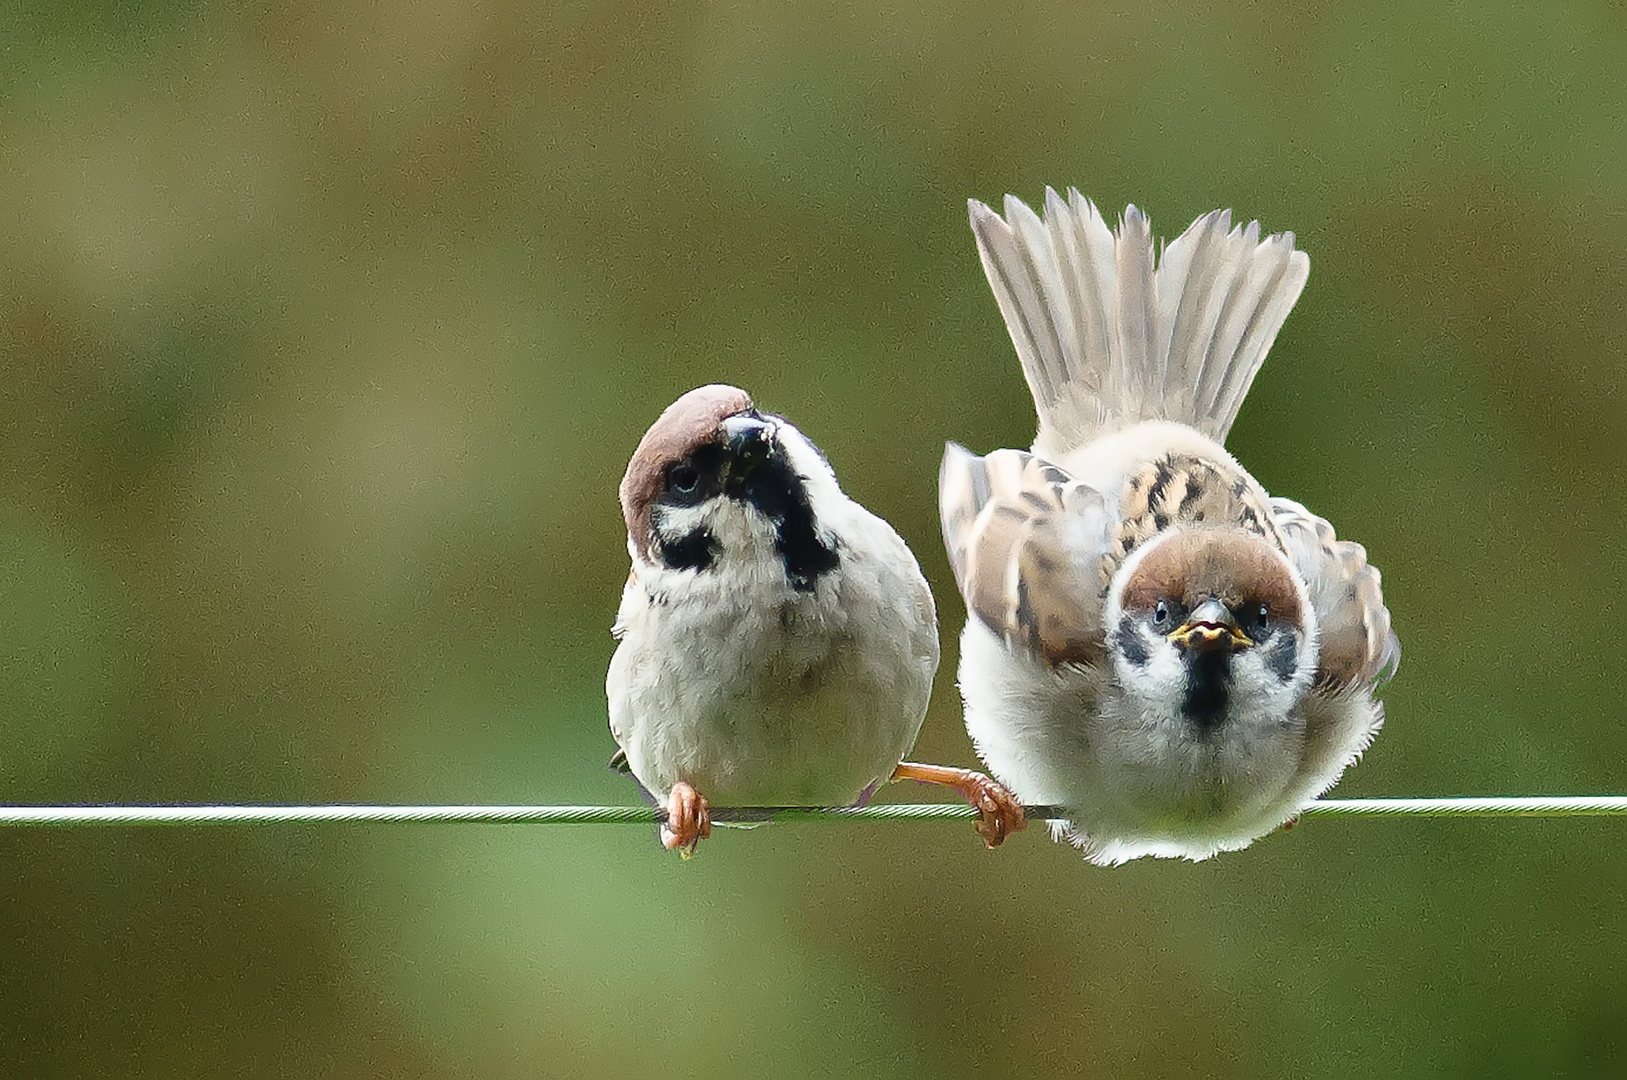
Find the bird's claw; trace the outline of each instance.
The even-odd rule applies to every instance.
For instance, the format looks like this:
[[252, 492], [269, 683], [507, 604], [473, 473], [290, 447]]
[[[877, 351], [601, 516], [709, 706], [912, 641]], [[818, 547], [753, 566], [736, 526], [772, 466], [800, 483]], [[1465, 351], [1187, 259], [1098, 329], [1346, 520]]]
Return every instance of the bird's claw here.
[[1011, 834], [1026, 829], [1026, 817], [1022, 806], [1013, 793], [993, 779], [979, 772], [952, 767], [903, 762], [895, 770], [892, 780], [909, 779], [949, 787], [959, 791], [978, 812], [977, 829], [989, 849], [997, 847]]
[[667, 820], [661, 824], [661, 842], [667, 850], [676, 850], [687, 860], [693, 856], [699, 841], [712, 835], [708, 801], [695, 788], [685, 782], [678, 782], [669, 794], [667, 806]]
[[1012, 833], [1023, 831], [1027, 826], [1025, 811], [1014, 795], [1002, 785], [983, 774], [972, 772], [965, 793], [972, 805], [978, 810], [977, 829], [989, 849], [997, 847]]

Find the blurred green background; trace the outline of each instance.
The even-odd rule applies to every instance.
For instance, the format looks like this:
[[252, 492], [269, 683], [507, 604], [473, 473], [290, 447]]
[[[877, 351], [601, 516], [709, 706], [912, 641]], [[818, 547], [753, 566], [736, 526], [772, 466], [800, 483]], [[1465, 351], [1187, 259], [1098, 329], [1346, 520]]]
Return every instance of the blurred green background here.
[[[961, 609], [936, 534], [934, 476], [946, 437], [986, 450], [1031, 439], [1033, 411], [966, 227], [965, 200], [1076, 184], [1114, 216], [1133, 199], [1166, 237], [1216, 205], [1299, 234], [1314, 270], [1230, 441], [1269, 489], [1303, 500], [1370, 547], [1407, 649], [1383, 734], [1340, 795], [1587, 793], [1627, 790], [1621, 638], [1627, 251], [1627, 11], [1619, 1], [1489, 9], [1466, 4], [845, 5], [453, 2], [0, 4], [0, 799], [11, 802], [308, 801], [631, 803], [632, 784], [609, 773], [602, 681], [626, 558], [613, 488], [642, 430], [677, 393], [708, 380], [739, 382], [822, 444], [851, 493], [895, 522], [920, 556], [945, 616], [945, 663], [917, 757], [972, 764], [952, 684]], [[0, 832], [0, 1072], [7, 1076], [688, 1077], [1615, 1075], [1627, 1067], [1627, 822], [1320, 821], [1200, 865], [1148, 862], [1102, 871], [1033, 830], [990, 854], [966, 825], [785, 826], [719, 834], [685, 865], [635, 828], [363, 827]]]

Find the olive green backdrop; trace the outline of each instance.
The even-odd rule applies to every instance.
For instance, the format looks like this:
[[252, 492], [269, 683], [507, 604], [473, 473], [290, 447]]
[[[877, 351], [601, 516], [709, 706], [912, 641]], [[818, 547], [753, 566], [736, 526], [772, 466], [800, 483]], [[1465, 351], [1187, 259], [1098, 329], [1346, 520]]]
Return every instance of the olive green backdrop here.
[[[946, 437], [986, 450], [1031, 439], [1033, 410], [973, 250], [964, 201], [1076, 184], [1115, 217], [1133, 199], [1166, 237], [1216, 205], [1297, 233], [1314, 270], [1230, 441], [1269, 489], [1300, 499], [1370, 547], [1406, 648], [1386, 728], [1341, 795], [1589, 793], [1627, 790], [1621, 628], [1627, 260], [1627, 14], [1620, 3], [1476, 4], [943, 4], [295, 3], [0, 6], [0, 799], [11, 802], [306, 801], [629, 803], [633, 786], [609, 773], [602, 681], [626, 558], [614, 487], [639, 434], [673, 396], [703, 381], [736, 381], [820, 442], [851, 493], [895, 522], [919, 555], [943, 610], [947, 655], [917, 756], [972, 764], [952, 683], [961, 610], [936, 536], [934, 475]], [[799, 825], [720, 833], [685, 865], [642, 828], [342, 827], [0, 832], [0, 1074], [20, 1076], [731, 1077], [1605, 1075], [1627, 1066], [1627, 821], [1319, 821], [1210, 862], [1093, 868], [1033, 830], [991, 854], [966, 825]]]

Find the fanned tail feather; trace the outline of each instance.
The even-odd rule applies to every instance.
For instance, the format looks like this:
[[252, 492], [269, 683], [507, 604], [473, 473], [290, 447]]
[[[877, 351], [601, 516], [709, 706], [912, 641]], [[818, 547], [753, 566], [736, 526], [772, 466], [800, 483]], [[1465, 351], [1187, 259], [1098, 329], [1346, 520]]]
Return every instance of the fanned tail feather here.
[[1094, 204], [1072, 188], [1065, 199], [1047, 188], [1043, 218], [1014, 196], [1006, 196], [1004, 218], [978, 200], [968, 206], [982, 262], [1036, 400], [1039, 422], [1035, 451], [1054, 457], [1109, 432], [1148, 419], [1166, 419], [1186, 424], [1223, 441], [1262, 362], [1309, 276], [1309, 257], [1295, 249], [1292, 232], [1261, 237], [1258, 222], [1234, 228], [1228, 211], [1214, 211], [1198, 219], [1156, 259], [1149, 221], [1134, 205], [1127, 208], [1115, 234]]

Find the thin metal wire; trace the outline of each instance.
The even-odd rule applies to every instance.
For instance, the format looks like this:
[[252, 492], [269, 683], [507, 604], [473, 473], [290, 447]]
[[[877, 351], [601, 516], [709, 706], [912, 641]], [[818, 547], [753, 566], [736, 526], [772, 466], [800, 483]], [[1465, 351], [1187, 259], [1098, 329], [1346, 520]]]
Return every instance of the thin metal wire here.
[[[0, 806], [0, 827], [41, 826], [192, 826], [262, 824], [391, 824], [424, 823], [595, 825], [652, 825], [665, 814], [645, 806], [610, 806], [184, 805], [180, 806]], [[1305, 808], [1304, 816], [1541, 817], [1627, 816], [1627, 795], [1569, 796], [1321, 800]], [[967, 804], [890, 804], [861, 807], [822, 808], [790, 807], [712, 808], [712, 821], [719, 823], [849, 821], [972, 820], [976, 812]], [[1067, 815], [1059, 806], [1033, 806], [1026, 808], [1031, 820], [1057, 820]]]
[[1304, 809], [1305, 815], [1328, 816], [1397, 816], [1406, 815], [1436, 817], [1559, 817], [1627, 815], [1627, 796], [1554, 796], [1364, 799], [1322, 800]]

